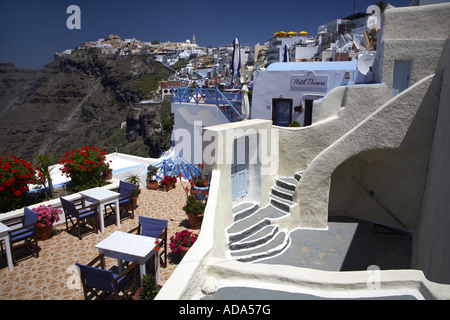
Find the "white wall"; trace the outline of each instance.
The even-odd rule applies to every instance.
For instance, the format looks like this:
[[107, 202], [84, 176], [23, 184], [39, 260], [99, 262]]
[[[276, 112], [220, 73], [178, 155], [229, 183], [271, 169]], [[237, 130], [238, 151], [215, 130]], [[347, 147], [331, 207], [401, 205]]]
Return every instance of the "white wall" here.
[[[450, 131], [448, 125], [448, 119], [450, 119], [450, 91], [445, 89], [440, 91], [438, 113], [430, 154], [430, 159], [428, 165], [428, 172], [421, 210], [421, 215], [417, 230], [417, 253], [413, 262], [419, 269], [423, 270], [427, 278], [435, 282], [450, 284], [450, 255], [448, 254], [450, 241], [450, 200], [449, 196], [450, 192], [450, 171], [448, 168], [450, 161]], [[446, 54], [442, 56], [445, 64], [442, 88], [450, 88], [450, 40], [447, 39], [445, 47]]]
[[[328, 76], [328, 84], [325, 90], [303, 91], [292, 90], [291, 85], [291, 77], [295, 75], [303, 75], [307, 70], [270, 71], [266, 70], [260, 71], [257, 75], [253, 91], [251, 111], [250, 113], [251, 119], [263, 119], [272, 120], [272, 99], [276, 99], [280, 98], [293, 100], [292, 120], [297, 120], [303, 127], [304, 121], [304, 99], [319, 99], [325, 96], [336, 87], [344, 86], [350, 83], [361, 82], [361, 75], [356, 68], [350, 71], [350, 79], [345, 78], [346, 70], [312, 70], [316, 76]], [[321, 115], [329, 114], [329, 116], [335, 115], [336, 107], [333, 112], [320, 112]], [[303, 106], [301, 113], [294, 111], [296, 106]], [[323, 118], [315, 118], [312, 122], [323, 120]], [[322, 108], [327, 107], [323, 104]], [[298, 64], [302, 64], [300, 61]]]
[[174, 114], [174, 131], [172, 137], [175, 142], [174, 153], [178, 153], [191, 163], [194, 164], [202, 163], [202, 128], [205, 127], [220, 124], [229, 123], [229, 121], [220, 109], [215, 105], [188, 103], [176, 103], [172, 103], [172, 111]]

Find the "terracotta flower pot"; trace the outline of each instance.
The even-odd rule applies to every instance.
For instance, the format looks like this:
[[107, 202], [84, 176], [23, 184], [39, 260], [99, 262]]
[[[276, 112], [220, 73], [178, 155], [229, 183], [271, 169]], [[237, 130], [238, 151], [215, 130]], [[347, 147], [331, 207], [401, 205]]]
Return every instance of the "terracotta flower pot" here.
[[195, 215], [187, 214], [188, 219], [191, 229], [200, 229], [201, 227], [204, 214], [205, 213], [203, 213], [199, 215]]
[[37, 226], [36, 229], [36, 236], [38, 240], [46, 240], [52, 238], [53, 229], [53, 225], [51, 224], [49, 225], [41, 226]]
[[163, 191], [166, 191], [167, 192], [175, 187], [174, 185], [170, 184], [168, 185], [160, 185], [159, 189]]
[[180, 257], [184, 257], [187, 252], [188, 250], [189, 252], [190, 247], [182, 247], [181, 251], [178, 253], [182, 256]]
[[147, 189], [154, 190], [158, 190], [159, 188], [159, 183], [156, 181], [147, 181]]
[[[133, 297], [133, 300], [141, 300], [140, 297], [140, 293], [143, 289], [141, 286], [135, 293]], [[160, 291], [162, 287], [161, 285], [157, 285], [158, 289], [158, 291]]]

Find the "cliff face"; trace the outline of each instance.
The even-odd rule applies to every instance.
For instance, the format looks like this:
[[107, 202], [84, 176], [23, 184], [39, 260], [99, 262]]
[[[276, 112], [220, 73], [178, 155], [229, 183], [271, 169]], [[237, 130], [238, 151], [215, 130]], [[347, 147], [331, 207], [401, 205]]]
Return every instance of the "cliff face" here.
[[[90, 144], [101, 147], [108, 151], [113, 151], [117, 147], [120, 152], [144, 156], [159, 157], [170, 145], [171, 130], [159, 130], [163, 121], [170, 121], [170, 104], [155, 104], [147, 106], [134, 107], [135, 103], [150, 97], [150, 92], [156, 89], [158, 80], [166, 79], [171, 73], [167, 68], [147, 55], [121, 56], [116, 55], [102, 56], [94, 50], [79, 50], [67, 56], [59, 57], [40, 70], [30, 70], [17, 68], [10, 64], [0, 64], [0, 156], [16, 156], [32, 162], [34, 153], [46, 152], [52, 154], [56, 163], [65, 152]], [[121, 129], [122, 122], [127, 122], [127, 129]]]

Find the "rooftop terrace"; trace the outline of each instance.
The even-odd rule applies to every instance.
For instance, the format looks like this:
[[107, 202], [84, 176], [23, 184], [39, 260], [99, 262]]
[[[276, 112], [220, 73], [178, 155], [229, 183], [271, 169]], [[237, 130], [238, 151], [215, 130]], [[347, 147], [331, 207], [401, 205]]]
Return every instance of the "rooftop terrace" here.
[[[120, 227], [115, 226], [115, 216], [111, 216], [106, 220], [104, 233], [85, 235], [81, 241], [75, 236], [65, 231], [65, 223], [54, 226], [54, 234], [52, 238], [47, 240], [37, 242], [40, 248], [39, 257], [35, 258], [31, 256], [19, 262], [12, 272], [8, 271], [6, 257], [0, 257], [0, 300], [83, 300], [82, 287], [76, 288], [76, 282], [79, 278], [75, 268], [75, 262], [86, 264], [98, 255], [95, 245], [116, 231], [127, 232], [138, 225], [138, 216], [147, 216], [168, 220], [168, 240], [176, 232], [186, 229], [198, 234], [199, 230], [190, 230], [185, 213], [182, 208], [185, 203], [185, 193], [182, 185], [178, 183], [176, 188], [167, 192], [150, 190], [143, 188], [138, 200], [138, 206], [135, 212], [135, 218], [122, 220]], [[162, 286], [171, 275], [180, 261], [180, 257], [172, 252], [168, 245], [168, 263], [166, 268], [161, 267], [160, 271], [161, 279]], [[116, 259], [106, 258], [107, 269], [117, 264]]]

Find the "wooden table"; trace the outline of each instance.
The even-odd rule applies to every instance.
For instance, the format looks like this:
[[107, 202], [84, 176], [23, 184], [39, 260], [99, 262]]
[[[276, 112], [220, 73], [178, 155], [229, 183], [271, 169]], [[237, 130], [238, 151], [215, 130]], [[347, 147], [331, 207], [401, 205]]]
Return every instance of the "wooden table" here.
[[110, 203], [114, 201], [116, 206], [116, 225], [120, 227], [120, 211], [118, 197], [121, 194], [107, 189], [105, 188], [97, 187], [90, 189], [84, 190], [79, 192], [86, 200], [90, 202], [98, 205], [98, 209], [100, 226], [100, 231], [104, 233], [104, 205]]
[[155, 254], [155, 276], [157, 284], [160, 284], [159, 258], [158, 253], [155, 249], [154, 251], [156, 238], [133, 234], [119, 231], [116, 231], [95, 246], [98, 250], [99, 254], [104, 254], [104, 255], [118, 260], [119, 272], [122, 272], [122, 260], [130, 262], [137, 261], [139, 262], [141, 279], [146, 273], [145, 263]]

